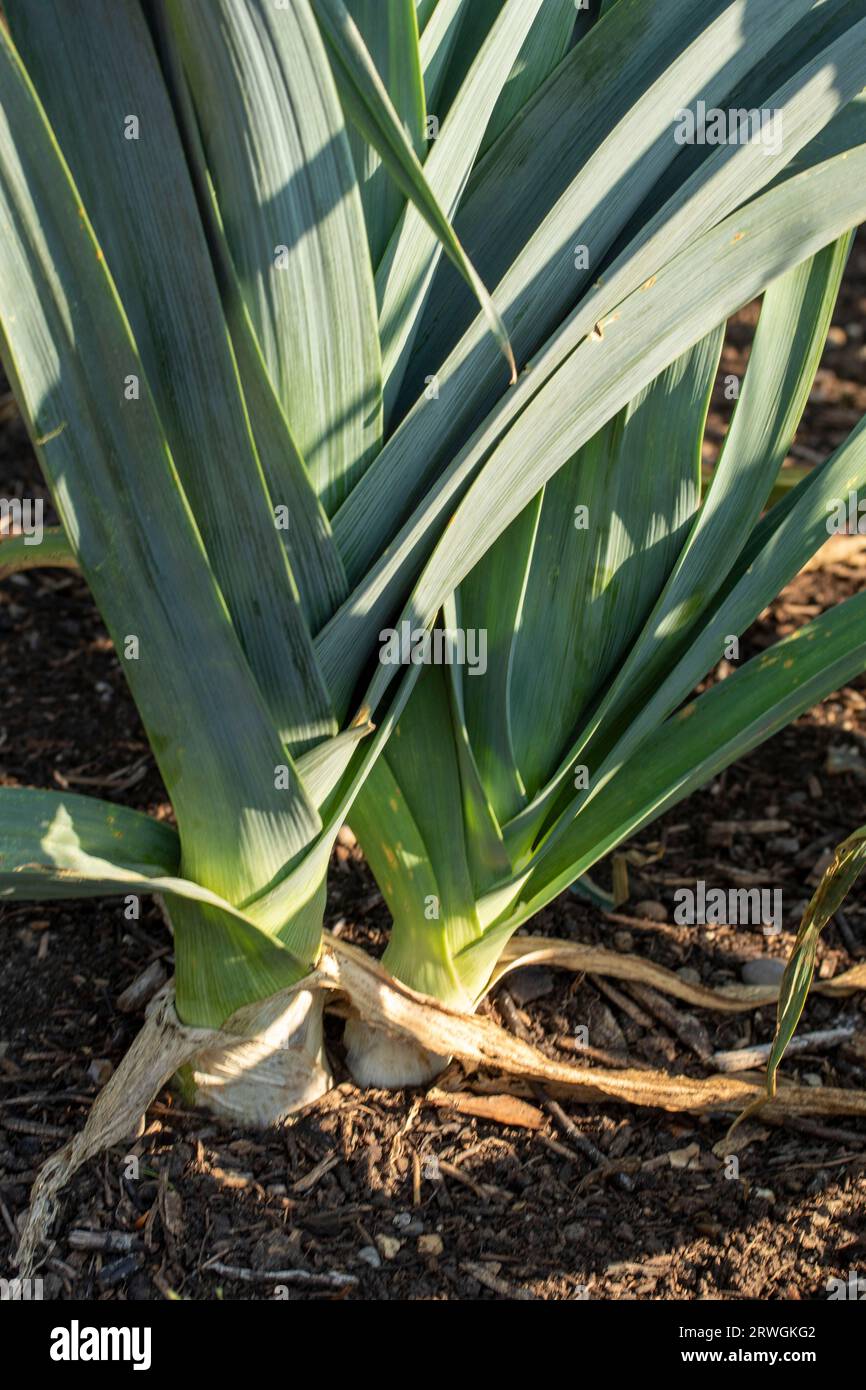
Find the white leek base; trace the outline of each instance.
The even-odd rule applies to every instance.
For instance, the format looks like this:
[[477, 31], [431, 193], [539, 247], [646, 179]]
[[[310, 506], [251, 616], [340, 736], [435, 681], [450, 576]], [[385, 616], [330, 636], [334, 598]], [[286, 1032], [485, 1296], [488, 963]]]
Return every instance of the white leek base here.
[[395, 1034], [365, 1022], [359, 1018], [351, 1018], [346, 1022], [344, 1036], [349, 1070], [358, 1085], [386, 1089], [425, 1085], [442, 1072], [451, 1060], [451, 1056], [438, 1054], [427, 1049], [419, 1042]]
[[324, 992], [299, 990], [286, 999], [284, 993], [244, 1010], [244, 1028], [236, 1043], [220, 1043], [198, 1053], [179, 1078], [184, 1095], [195, 1105], [204, 1107], [227, 1121], [260, 1128], [284, 1122], [290, 1115], [324, 1095], [334, 1084], [324, 1049], [323, 1034]]

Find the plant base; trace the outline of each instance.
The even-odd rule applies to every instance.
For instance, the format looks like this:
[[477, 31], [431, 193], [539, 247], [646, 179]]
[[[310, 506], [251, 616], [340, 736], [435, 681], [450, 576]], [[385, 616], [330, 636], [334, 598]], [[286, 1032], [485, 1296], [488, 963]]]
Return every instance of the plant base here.
[[347, 1052], [347, 1063], [357, 1085], [389, 1089], [426, 1085], [441, 1073], [451, 1060], [450, 1056], [438, 1054], [427, 1049], [421, 1043], [394, 1034], [358, 1019], [349, 1019], [346, 1024], [344, 1036]]
[[296, 1111], [324, 1095], [334, 1084], [325, 1053], [323, 1038], [323, 994], [302, 989], [289, 997], [276, 996], [243, 1012], [243, 1032], [236, 1042], [226, 1043], [224, 1032], [219, 1043], [199, 1053], [177, 1076], [186, 1100], [234, 1123], [263, 1127], [280, 1123]]

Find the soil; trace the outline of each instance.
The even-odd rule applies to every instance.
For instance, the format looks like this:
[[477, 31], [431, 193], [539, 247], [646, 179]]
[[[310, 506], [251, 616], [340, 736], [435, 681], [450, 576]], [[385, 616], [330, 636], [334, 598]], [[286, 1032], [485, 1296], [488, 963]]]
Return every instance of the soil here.
[[[754, 1124], [726, 1144], [727, 1120], [561, 1102], [452, 1067], [431, 1093], [361, 1091], [345, 1077], [337, 1018], [328, 1024], [339, 1088], [285, 1129], [265, 1134], [221, 1128], [164, 1092], [148, 1111], [145, 1130], [125, 1155], [117, 1149], [87, 1164], [67, 1188], [44, 1275], [46, 1297], [103, 1300], [309, 1298], [390, 1299], [824, 1299], [829, 1279], [866, 1269], [866, 1122]], [[737, 979], [751, 957], [784, 957], [830, 848], [866, 819], [866, 682], [858, 680], [663, 817], [619, 850], [630, 896], [614, 918], [569, 892], [536, 919], [531, 930], [635, 952], [712, 986]], [[141, 920], [128, 921], [118, 899], [77, 903], [8, 905], [0, 910], [0, 1270], [7, 1270], [31, 1183], [42, 1160], [83, 1124], [90, 1102], [141, 1026], [141, 1014], [118, 1011], [117, 997], [150, 964], [171, 971], [171, 943], [157, 909], [143, 901]], [[171, 811], [112, 647], [82, 581], [62, 571], [36, 571], [0, 585], [3, 697], [0, 718], [0, 783], [82, 790], [170, 819]], [[726, 1016], [678, 1009], [662, 1024], [625, 985], [537, 969], [515, 974], [485, 1007], [553, 1055], [568, 1061], [583, 1026], [606, 1063], [648, 1064], [700, 1076], [715, 1070], [694, 1039], [717, 1051], [771, 1039], [774, 1010]], [[850, 265], [826, 357], [790, 462], [814, 464], [839, 444], [866, 410], [866, 245], [860, 242]], [[863, 586], [866, 552], [844, 541], [830, 545], [763, 615], [741, 644], [742, 659]], [[681, 883], [748, 884], [751, 879], [783, 890], [784, 930], [769, 938], [757, 927], [673, 927], [673, 894]], [[838, 1003], [813, 996], [803, 1016], [802, 1033], [851, 1020], [857, 1030], [846, 1045], [786, 1058], [785, 1074], [805, 1084], [862, 1088], [866, 1082], [866, 998]], [[385, 943], [388, 915], [360, 853], [349, 837], [336, 850], [326, 925], [376, 953]], [[4, 495], [44, 495], [19, 417], [0, 391], [0, 477]], [[855, 892], [819, 947], [819, 976], [838, 974], [866, 954], [866, 906]], [[732, 321], [722, 370], [741, 375], [757, 314], [753, 305]], [[706, 458], [712, 463], [730, 410], [721, 383], [710, 417]], [[286, 1284], [277, 1271], [305, 1270], [310, 1278]]]

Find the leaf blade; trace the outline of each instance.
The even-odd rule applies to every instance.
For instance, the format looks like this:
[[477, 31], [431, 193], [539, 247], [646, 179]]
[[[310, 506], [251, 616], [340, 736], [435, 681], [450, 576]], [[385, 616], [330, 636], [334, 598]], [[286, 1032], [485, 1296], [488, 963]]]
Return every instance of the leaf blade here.
[[[253, 891], [285, 861], [287, 847], [316, 833], [317, 819], [301, 791], [282, 803], [273, 786], [273, 767], [286, 756], [243, 657], [175, 471], [128, 325], [74, 185], [15, 51], [0, 29], [0, 223], [0, 349], [68, 538], [121, 654], [131, 627], [142, 659], [125, 660], [125, 673], [148, 730], [181, 827], [186, 873], [229, 898]], [[132, 411], [123, 408], [119, 363], [138, 374], [144, 388]], [[177, 614], [176, 595], [184, 593], [188, 620], [203, 637], [196, 661], [188, 660], [187, 629]], [[221, 729], [227, 745], [221, 758], [214, 758], [213, 729]]]
[[340, 105], [322, 42], [307, 0], [277, 10], [260, 0], [169, 1], [170, 30], [186, 71], [227, 240], [246, 305], [273, 384], [325, 511], [330, 515], [349, 492], [378, 447], [381, 434], [381, 375], [375, 296], [360, 196]]
[[417, 208], [475, 294], [487, 324], [510, 368], [512, 379], [516, 379], [516, 366], [506, 330], [492, 299], [456, 237], [446, 216], [429, 186], [417, 157], [403, 130], [389, 97], [342, 0], [313, 0], [314, 8], [331, 50], [343, 101], [359, 130], [376, 149], [404, 196]]

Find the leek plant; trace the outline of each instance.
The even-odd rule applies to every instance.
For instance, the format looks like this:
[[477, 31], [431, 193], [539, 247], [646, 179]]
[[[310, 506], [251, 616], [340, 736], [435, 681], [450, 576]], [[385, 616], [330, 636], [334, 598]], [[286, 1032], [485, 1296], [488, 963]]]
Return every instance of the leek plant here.
[[[352, 817], [396, 916], [388, 963], [398, 980], [470, 1007], [505, 962], [510, 932], [628, 832], [864, 665], [863, 605], [856, 599], [677, 714], [694, 683], [820, 542], [827, 502], [866, 478], [864, 431], [759, 519], [810, 386], [853, 226], [866, 218], [866, 24], [860, 0], [615, 0], [597, 20], [558, 0], [40, 0], [3, 0], [10, 27], [0, 45], [0, 350], [62, 523], [44, 561], [79, 566], [112, 636], [174, 808], [178, 830], [117, 805], [52, 791], [0, 788], [0, 893], [17, 899], [159, 893], [175, 934], [175, 1005], [159, 1004], [164, 1053], [150, 1066], [143, 1042], [122, 1078], [134, 1108], [183, 1062], [192, 1094], [248, 1121], [278, 1119], [330, 1084], [321, 1039], [321, 987], [341, 986], [321, 930], [329, 852], [341, 824]], [[724, 458], [701, 509], [698, 446], [725, 318], [767, 289], [762, 332]], [[487, 628], [491, 641], [486, 677], [384, 661], [383, 632], [430, 632], [444, 608], [446, 624]], [[773, 138], [680, 144], [685, 112], [696, 104], [774, 112]], [[2, 569], [33, 563], [25, 545], [3, 543]], [[575, 507], [588, 507], [589, 530], [574, 528]], [[101, 1143], [124, 1132], [115, 1120], [98, 1131]]]
[[[439, 664], [426, 664], [389, 742], [349, 814], [394, 919], [383, 963], [397, 979], [460, 1010], [470, 1010], [510, 965], [503, 954], [514, 931], [628, 837], [866, 668], [866, 594], [837, 606], [695, 699], [687, 700], [695, 685], [724, 656], [737, 656], [739, 636], [827, 537], [827, 501], [864, 482], [866, 443], [861, 425], [821, 470], [824, 486], [806, 476], [783, 508], [764, 509], [812, 388], [851, 242], [847, 234], [769, 285], [738, 402], [708, 493], [701, 499], [701, 444], [724, 331], [713, 332], [664, 371], [576, 453], [517, 518], [442, 608]], [[350, 1061], [356, 1078], [375, 1084], [418, 1083], [441, 1068], [442, 1060], [384, 1037], [361, 1022], [349, 1023]]]
[[[9, 0], [0, 34], [0, 348], [62, 525], [45, 539], [41, 563], [78, 565], [112, 636], [171, 800], [178, 828], [92, 798], [15, 787], [0, 790], [0, 892], [9, 899], [159, 893], [175, 936], [177, 1016], [189, 1028], [214, 1030], [231, 1018], [244, 1018], [238, 1047], [211, 1047], [186, 1077], [201, 1099], [255, 1122], [277, 1119], [331, 1084], [321, 1038], [322, 995], [290, 988], [309, 977], [320, 955], [328, 855], [348, 805], [388, 729], [385, 719], [376, 741], [360, 674], [377, 656], [373, 603], [399, 613], [446, 523], [438, 496], [452, 460], [422, 458], [405, 472], [405, 517], [392, 509], [373, 554], [360, 555], [346, 514], [394, 489], [391, 478], [370, 473], [386, 440], [385, 398], [399, 377], [394, 344], [410, 337], [419, 306], [401, 287], [430, 278], [443, 252], [458, 266], [497, 340], [497, 376], [507, 385], [514, 363], [502, 322], [443, 211], [466, 176], [541, 4], [507, 4], [456, 85], [453, 120], [440, 132], [438, 165], [426, 175], [418, 157], [427, 110], [417, 22], [411, 3], [365, 15], [409, 64], [393, 103], [341, 0], [176, 0], [53, 0], [36, 6]], [[33, 565], [37, 551], [21, 535], [3, 546], [3, 573]], [[430, 59], [446, 74], [445, 48]]]
[[[391, 738], [349, 814], [394, 920], [383, 962], [394, 978], [457, 1009], [470, 1010], [513, 963], [507, 949], [512, 934], [610, 850], [866, 667], [866, 595], [840, 605], [694, 700], [689, 694], [723, 656], [737, 656], [739, 637], [825, 540], [833, 506], [866, 482], [866, 421], [817, 471], [780, 490], [777, 481], [814, 383], [851, 242], [846, 233], [778, 274], [778, 262], [751, 287], [764, 294], [759, 325], [721, 456], [702, 499], [701, 463], [704, 426], [725, 331], [710, 309], [702, 320], [707, 333], [655, 375], [594, 433], [581, 422], [558, 452], [564, 462], [443, 605], [439, 664], [404, 640], [400, 654], [423, 671]], [[630, 331], [636, 349], [652, 356], [665, 309], [679, 299], [691, 279], [729, 306], [743, 301], [724, 262], [760, 234], [785, 236], [800, 214], [781, 205], [791, 195], [812, 208], [819, 168], [842, 170], [866, 138], [866, 103], [856, 98], [810, 142], [788, 146], [803, 94], [822, 65], [821, 46], [860, 21], [851, 5], [815, 10], [747, 74], [727, 71], [730, 108], [755, 107], [773, 116], [789, 157], [766, 190], [719, 221], [658, 272], [659, 247], [689, 207], [719, 154], [672, 162], [646, 196], [578, 304], [568, 378], [586, 407], [605, 366], [608, 339]], [[523, 174], [521, 152], [551, 155], [570, 135], [581, 167], [567, 194], [575, 199], [574, 243], [595, 246], [594, 191], [635, 177], [628, 116], [600, 147], [587, 128], [587, 86], [604, 59], [606, 26], [600, 25], [576, 48], [471, 180], [454, 223], [482, 274], [495, 281], [507, 254], [501, 243], [519, 231], [484, 223], [491, 190], [516, 166], [529, 202], [541, 193], [536, 173]], [[361, 1082], [396, 1085], [427, 1080], [444, 1062], [357, 1020], [347, 1026], [350, 1065]], [[456, 337], [452, 310], [434, 302], [421, 322], [417, 375]], [[696, 54], [688, 49], [654, 87], [662, 132]], [[511, 435], [515, 466], [543, 422], [541, 398], [556, 419], [555, 396], [540, 391], [538, 414], [518, 420]], [[634, 34], [630, 53], [648, 53], [652, 39]], [[496, 295], [506, 306], [510, 273]], [[654, 154], [654, 128], [641, 131]], [[465, 338], [448, 359], [459, 364]]]

